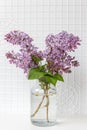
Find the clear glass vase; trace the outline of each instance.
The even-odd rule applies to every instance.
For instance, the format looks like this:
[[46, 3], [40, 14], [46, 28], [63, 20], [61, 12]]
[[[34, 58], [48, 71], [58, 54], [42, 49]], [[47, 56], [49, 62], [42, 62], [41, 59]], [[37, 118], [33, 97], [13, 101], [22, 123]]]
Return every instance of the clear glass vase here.
[[57, 100], [56, 87], [49, 86], [47, 89], [45, 86], [43, 86], [41, 87], [38, 81], [35, 86], [36, 87], [32, 87], [31, 92], [31, 121], [33, 125], [45, 127], [48, 126], [52, 126], [56, 124], [57, 116]]

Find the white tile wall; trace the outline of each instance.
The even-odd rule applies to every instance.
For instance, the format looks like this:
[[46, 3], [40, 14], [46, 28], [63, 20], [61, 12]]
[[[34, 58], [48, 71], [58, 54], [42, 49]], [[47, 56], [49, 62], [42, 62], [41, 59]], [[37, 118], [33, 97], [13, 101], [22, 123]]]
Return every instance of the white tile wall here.
[[10, 65], [6, 59], [5, 56], [6, 51], [10, 50], [14, 48], [13, 46], [9, 46], [3, 39], [4, 39], [4, 35], [11, 30], [15, 29], [24, 31], [34, 38], [34, 44], [42, 49], [45, 46], [44, 41], [46, 36], [50, 33], [57, 33], [63, 30], [74, 33], [75, 34], [80, 36], [82, 40], [82, 45], [77, 51], [75, 54], [79, 60], [80, 62], [80, 67], [76, 69], [73, 69], [73, 73], [70, 75], [65, 75], [65, 82], [63, 85], [63, 87], [59, 86], [58, 89], [58, 99], [59, 97], [58, 104], [58, 110], [59, 114], [66, 115], [70, 114], [77, 113], [87, 114], [87, 60], [87, 8], [87, 0], [2, 0], [4, 1], [0, 1], [0, 112], [22, 112], [27, 113], [29, 112], [29, 108], [30, 102], [29, 104], [30, 95], [29, 97], [30, 90], [30, 86], [32, 86], [31, 82], [27, 80], [25, 76], [21, 70], [16, 68], [14, 65]]

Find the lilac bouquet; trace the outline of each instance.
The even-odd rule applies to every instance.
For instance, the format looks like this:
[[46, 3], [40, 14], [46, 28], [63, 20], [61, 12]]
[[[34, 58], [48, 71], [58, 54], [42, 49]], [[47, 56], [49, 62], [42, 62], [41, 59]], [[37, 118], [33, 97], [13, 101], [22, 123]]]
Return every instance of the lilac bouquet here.
[[[10, 51], [6, 53], [6, 56], [10, 63], [15, 65], [20, 68], [23, 69], [27, 76], [29, 80], [31, 80], [38, 79], [41, 87], [44, 91], [45, 96], [44, 95], [36, 110], [32, 115], [33, 118], [39, 110], [43, 102], [43, 101], [46, 96], [47, 102], [48, 102], [46, 106], [47, 108], [47, 122], [48, 120], [48, 112], [49, 100], [48, 91], [50, 88], [50, 84], [56, 86], [57, 81], [64, 81], [63, 77], [63, 73], [71, 73], [71, 67], [77, 67], [79, 66], [79, 62], [75, 59], [75, 56], [70, 55], [70, 52], [74, 52], [80, 44], [81, 41], [79, 37], [78, 36], [74, 36], [71, 32], [71, 34], [69, 34], [65, 31], [63, 31], [55, 35], [51, 34], [47, 36], [45, 41], [46, 45], [46, 49], [43, 51], [39, 51], [37, 47], [35, 47], [32, 43], [33, 39], [27, 34], [23, 32], [17, 31], [12, 31], [6, 35], [5, 36], [5, 40], [10, 43], [14, 45], [19, 45], [20, 47], [20, 49], [18, 53], [14, 52], [14, 50], [10, 52]], [[43, 61], [45, 61], [44, 65], [43, 62]]]
[[[46, 45], [46, 49], [43, 51], [39, 51], [37, 47], [35, 47], [32, 43], [33, 39], [27, 34], [23, 32], [17, 31], [12, 31], [6, 35], [5, 36], [5, 40], [10, 43], [14, 45], [19, 45], [20, 47], [20, 48], [19, 52], [15, 53], [14, 51], [8, 52], [6, 54], [7, 59], [9, 59], [9, 62], [12, 64], [16, 64], [16, 67], [18, 67], [24, 70], [24, 73], [26, 73], [28, 77], [28, 79], [37, 79], [41, 82], [43, 82], [47, 84], [52, 84], [55, 86], [57, 82], [57, 80], [64, 81], [62, 76], [64, 72], [65, 73], [71, 73], [71, 68], [72, 66], [77, 67], [79, 66], [79, 62], [75, 59], [75, 56], [71, 56], [70, 53], [70, 52], [74, 52], [80, 44], [80, 40], [81, 41], [78, 36], [74, 36], [73, 34], [68, 34], [67, 32], [63, 31], [58, 34], [55, 35], [51, 34], [47, 36], [45, 41]], [[45, 64], [41, 64], [41, 63], [45, 58]]]

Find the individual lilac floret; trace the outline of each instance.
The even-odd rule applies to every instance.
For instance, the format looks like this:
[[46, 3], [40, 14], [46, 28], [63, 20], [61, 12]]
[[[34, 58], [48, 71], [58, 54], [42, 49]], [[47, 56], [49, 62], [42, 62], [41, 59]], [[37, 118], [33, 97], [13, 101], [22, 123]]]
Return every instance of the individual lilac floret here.
[[55, 74], [56, 73], [64, 74], [63, 73], [63, 72], [68, 73], [72, 72], [71, 71], [71, 66], [77, 67], [78, 65], [79, 67], [79, 63], [76, 59], [75, 61], [75, 57], [70, 56], [69, 53], [69, 52], [74, 51], [75, 51], [75, 50], [78, 46], [79, 44], [80, 46], [80, 40], [78, 36], [74, 36], [73, 34], [68, 34], [68, 33], [63, 31], [63, 32], [60, 33], [55, 35], [51, 34], [46, 37], [46, 50], [44, 52], [44, 59], [45, 57], [48, 65], [48, 68], [51, 72]]

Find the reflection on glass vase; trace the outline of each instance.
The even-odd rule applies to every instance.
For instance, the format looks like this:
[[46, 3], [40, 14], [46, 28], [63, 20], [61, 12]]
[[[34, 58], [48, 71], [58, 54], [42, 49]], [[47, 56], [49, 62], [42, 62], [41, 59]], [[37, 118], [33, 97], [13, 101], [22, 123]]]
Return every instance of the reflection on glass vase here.
[[46, 85], [45, 83], [41, 84], [38, 81], [35, 86], [36, 87], [32, 87], [31, 92], [31, 120], [32, 124], [39, 126], [45, 127], [47, 126], [51, 126], [56, 124], [57, 114], [57, 100], [56, 87], [52, 87], [52, 86], [48, 84]]

